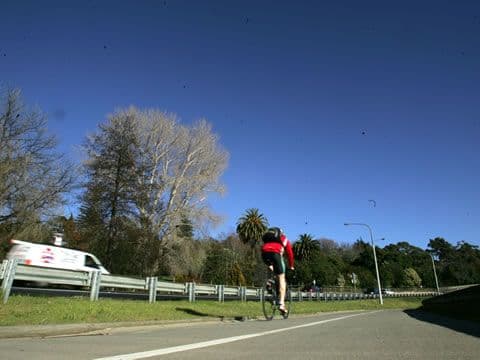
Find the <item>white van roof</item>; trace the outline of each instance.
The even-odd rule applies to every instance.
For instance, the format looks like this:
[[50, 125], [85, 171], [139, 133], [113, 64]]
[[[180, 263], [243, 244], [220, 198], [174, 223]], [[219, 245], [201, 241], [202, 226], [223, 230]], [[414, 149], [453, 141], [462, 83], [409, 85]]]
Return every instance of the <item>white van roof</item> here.
[[93, 254], [79, 250], [68, 248], [62, 246], [58, 246], [53, 244], [39, 243], [25, 241], [21, 240], [12, 239], [10, 240], [11, 244], [23, 245], [46, 246], [67, 250], [73, 252], [80, 254], [84, 254], [92, 256], [96, 257]]
[[[58, 249], [60, 253], [67, 257], [62, 257], [63, 260], [57, 263], [53, 258], [51, 253], [48, 254], [49, 258], [45, 261], [42, 260], [41, 266], [48, 266], [42, 262], [50, 263], [49, 267], [59, 267], [52, 264], [61, 265], [62, 269], [67, 263], [69, 264], [76, 263], [77, 259], [85, 258], [85, 256], [91, 257], [95, 263], [99, 266], [103, 273], [109, 274], [108, 270], [105, 269], [98, 258], [93, 254], [78, 250], [57, 246], [50, 244], [36, 243], [13, 239], [10, 241], [13, 246], [7, 255], [7, 258], [16, 257], [25, 260], [26, 250], [31, 255], [30, 250], [41, 248], [53, 249]], [[34, 260], [34, 266], [39, 264]], [[21, 247], [25, 247], [23, 251]], [[32, 263], [28, 262], [29, 266]], [[71, 267], [67, 265], [67, 268]]]

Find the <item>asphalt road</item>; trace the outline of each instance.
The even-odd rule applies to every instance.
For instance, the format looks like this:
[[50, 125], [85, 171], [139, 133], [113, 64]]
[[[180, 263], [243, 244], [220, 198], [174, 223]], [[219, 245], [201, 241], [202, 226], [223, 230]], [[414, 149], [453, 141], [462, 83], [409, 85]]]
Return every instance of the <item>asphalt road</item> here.
[[480, 328], [478, 324], [451, 320], [436, 316], [425, 315], [418, 312], [407, 312], [392, 310], [371, 312], [353, 312], [331, 313], [305, 317], [292, 316], [287, 320], [262, 321], [258, 320], [244, 321], [216, 321], [199, 323], [106, 329], [84, 335], [31, 338], [0, 339], [0, 356], [2, 360], [19, 359], [66, 359], [70, 360], [87, 359], [118, 360], [149, 359], [250, 359], [384, 359], [478, 359], [480, 352]]

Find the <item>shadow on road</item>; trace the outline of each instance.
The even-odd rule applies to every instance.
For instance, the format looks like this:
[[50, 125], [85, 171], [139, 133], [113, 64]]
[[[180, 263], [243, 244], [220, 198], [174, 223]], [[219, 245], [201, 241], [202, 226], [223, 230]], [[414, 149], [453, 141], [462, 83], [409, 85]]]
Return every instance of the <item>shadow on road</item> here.
[[405, 313], [414, 318], [421, 321], [427, 322], [441, 326], [446, 327], [455, 331], [464, 333], [476, 337], [480, 337], [480, 324], [472, 321], [462, 320], [452, 318], [440, 315], [417, 309], [418, 310], [405, 310]]
[[175, 310], [177, 311], [181, 311], [190, 315], [198, 316], [203, 317], [213, 317], [214, 315], [204, 313], [188, 308], [184, 308], [176, 307]]
[[[184, 308], [176, 307], [175, 310], [177, 311], [181, 311], [190, 315], [201, 317], [206, 317], [217, 318], [223, 321], [224, 320], [226, 319], [224, 315], [212, 314], [204, 313], [194, 310], [190, 308]], [[246, 317], [241, 315], [239, 316], [233, 316], [230, 318], [236, 321], [244, 321], [248, 318]]]

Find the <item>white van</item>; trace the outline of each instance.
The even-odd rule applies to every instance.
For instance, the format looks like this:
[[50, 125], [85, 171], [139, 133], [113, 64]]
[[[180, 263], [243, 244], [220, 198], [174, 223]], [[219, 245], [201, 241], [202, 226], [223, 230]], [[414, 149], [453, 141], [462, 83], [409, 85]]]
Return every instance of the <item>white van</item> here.
[[86, 271], [90, 272], [98, 269], [103, 274], [110, 274], [103, 266], [99, 260], [92, 254], [81, 251], [52, 245], [33, 243], [17, 240], [11, 240], [12, 247], [7, 255], [7, 259], [17, 258], [21, 264], [45, 267], [81, 271]]

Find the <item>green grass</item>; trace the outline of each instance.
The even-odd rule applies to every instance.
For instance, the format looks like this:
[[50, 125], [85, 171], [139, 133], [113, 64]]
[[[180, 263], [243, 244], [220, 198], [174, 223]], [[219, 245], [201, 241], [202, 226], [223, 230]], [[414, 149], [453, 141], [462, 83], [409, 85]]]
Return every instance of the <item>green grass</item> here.
[[[137, 322], [200, 319], [211, 319], [244, 317], [251, 318], [263, 317], [260, 303], [251, 301], [244, 303], [237, 301], [228, 301], [224, 303], [213, 301], [199, 301], [192, 303], [185, 301], [158, 301], [152, 304], [138, 301], [102, 299], [96, 302], [92, 302], [84, 298], [61, 298], [21, 296], [11, 296], [7, 304], [0, 305], [0, 326], [88, 323]], [[397, 299], [389, 298], [384, 300], [384, 306], [379, 305], [378, 300], [322, 301], [305, 301], [292, 303], [292, 314], [311, 314], [323, 312], [358, 310], [391, 309], [415, 309], [421, 306], [421, 298], [405, 298]]]

